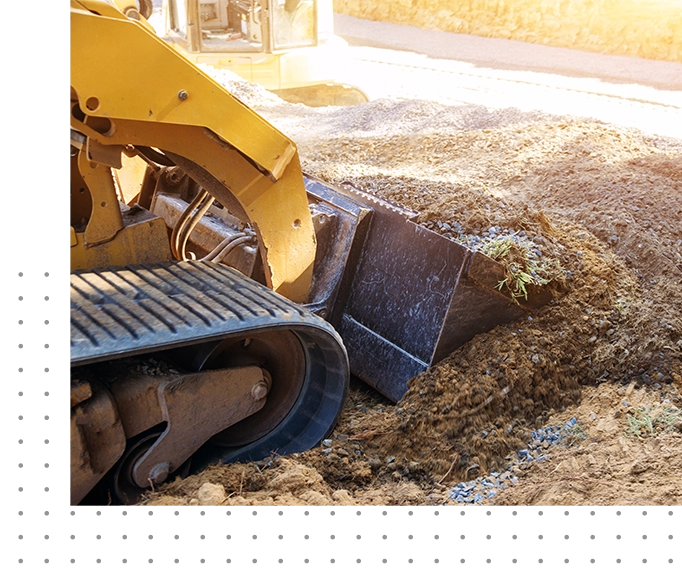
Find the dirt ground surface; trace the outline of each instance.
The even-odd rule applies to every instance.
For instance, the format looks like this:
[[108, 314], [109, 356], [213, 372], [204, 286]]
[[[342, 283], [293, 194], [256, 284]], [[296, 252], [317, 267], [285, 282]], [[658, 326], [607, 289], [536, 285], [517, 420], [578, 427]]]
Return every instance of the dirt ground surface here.
[[408, 384], [410, 390], [396, 406], [356, 381], [335, 432], [318, 447], [305, 453], [241, 465], [215, 466], [200, 474], [164, 485], [141, 500], [147, 505], [343, 504], [347, 505], [556, 504], [676, 504], [682, 502], [682, 141], [586, 119], [474, 106], [448, 106], [426, 101], [378, 100], [354, 107], [317, 109], [283, 103], [255, 86], [229, 80], [225, 83], [298, 144], [305, 172], [332, 183], [347, 183], [420, 212], [416, 222], [477, 249], [507, 239], [533, 250], [538, 264], [553, 266], [543, 283], [552, 292], [553, 300], [526, 318], [481, 334]]

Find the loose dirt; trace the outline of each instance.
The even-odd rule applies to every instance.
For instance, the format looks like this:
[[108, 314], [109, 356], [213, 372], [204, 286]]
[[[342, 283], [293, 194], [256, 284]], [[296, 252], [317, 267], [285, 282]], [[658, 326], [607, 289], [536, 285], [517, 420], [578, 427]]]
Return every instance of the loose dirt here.
[[[450, 490], [458, 482], [508, 470], [508, 482], [478, 504], [675, 504], [682, 500], [682, 398], [682, 143], [590, 120], [470, 106], [448, 107], [424, 101], [375, 101], [354, 107], [313, 109], [283, 103], [251, 89], [241, 95], [298, 144], [305, 171], [333, 183], [345, 182], [420, 212], [417, 222], [470, 245], [483, 244], [497, 230], [532, 241], [542, 258], [556, 262], [561, 273], [549, 285], [553, 300], [526, 318], [479, 335], [436, 366], [410, 381], [408, 394], [396, 406], [355, 382], [339, 424], [330, 439], [306, 453], [243, 465], [216, 466], [198, 475], [170, 483], [141, 500], [148, 504], [353, 504], [412, 505], [457, 503]], [[543, 426], [564, 424], [571, 418], [578, 420], [572, 436], [546, 449], [542, 460], [521, 461], [517, 451], [527, 448], [533, 431]]]

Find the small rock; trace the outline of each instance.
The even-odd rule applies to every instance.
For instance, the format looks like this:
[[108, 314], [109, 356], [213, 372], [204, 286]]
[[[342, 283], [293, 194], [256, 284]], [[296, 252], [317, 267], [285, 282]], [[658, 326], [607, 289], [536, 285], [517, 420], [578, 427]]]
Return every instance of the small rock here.
[[340, 489], [333, 492], [331, 498], [337, 503], [341, 505], [354, 505], [355, 503], [350, 492], [344, 489]]
[[221, 505], [226, 499], [226, 493], [225, 488], [221, 485], [206, 482], [197, 490], [197, 496], [198, 502], [202, 505]]
[[332, 444], [332, 440], [330, 439], [325, 439], [322, 441], [322, 445], [323, 445], [326, 447], [330, 447]]

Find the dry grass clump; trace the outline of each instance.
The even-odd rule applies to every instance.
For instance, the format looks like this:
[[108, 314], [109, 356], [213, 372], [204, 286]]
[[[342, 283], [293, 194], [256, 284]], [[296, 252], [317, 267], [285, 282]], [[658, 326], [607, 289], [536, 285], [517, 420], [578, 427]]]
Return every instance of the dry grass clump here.
[[522, 244], [510, 237], [492, 240], [486, 243], [480, 251], [505, 266], [505, 276], [497, 285], [498, 290], [507, 291], [515, 303], [521, 298], [527, 300], [530, 286], [545, 286], [556, 280], [564, 279], [564, 271], [558, 259], [544, 260], [539, 250], [527, 244]]
[[682, 61], [682, 2], [678, 0], [413, 0], [386, 0], [371, 2], [364, 0], [334, 0], [334, 7], [337, 12], [372, 20], [414, 25], [423, 28], [489, 37], [511, 39], [555, 46], [581, 49], [604, 53], [628, 55], [661, 60]]

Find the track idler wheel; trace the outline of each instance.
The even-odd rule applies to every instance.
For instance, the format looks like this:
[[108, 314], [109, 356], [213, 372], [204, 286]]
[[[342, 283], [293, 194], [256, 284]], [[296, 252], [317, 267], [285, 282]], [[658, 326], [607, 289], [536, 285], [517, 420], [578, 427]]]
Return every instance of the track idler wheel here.
[[253, 333], [247, 337], [231, 338], [196, 352], [195, 365], [204, 370], [230, 366], [257, 365], [272, 379], [267, 401], [263, 409], [213, 437], [194, 464], [199, 470], [218, 460], [225, 462], [260, 460], [274, 453], [281, 455], [305, 451], [316, 445], [330, 433], [336, 424], [347, 395], [349, 378], [345, 352], [331, 335], [314, 327], [294, 330], [278, 330]]
[[[112, 475], [112, 483], [110, 487], [113, 494], [112, 500], [122, 504], [129, 505], [137, 503], [143, 494], [153, 488], [150, 481], [150, 488], [142, 488], [136, 484], [133, 478], [133, 470], [136, 464], [145, 454], [159, 437], [162, 432], [156, 431], [151, 433], [141, 435], [130, 440], [123, 456], [114, 469]], [[170, 481], [176, 477], [186, 477], [190, 469], [191, 459], [189, 459], [170, 475], [166, 481]]]
[[203, 371], [223, 367], [258, 365], [269, 378], [270, 386], [267, 401], [263, 409], [213, 437], [211, 442], [226, 447], [238, 447], [247, 445], [261, 438], [274, 429], [292, 409], [300, 394], [306, 378], [306, 360], [304, 351], [296, 335], [288, 331], [257, 333], [247, 338], [226, 340], [201, 354], [205, 359], [197, 362]]

